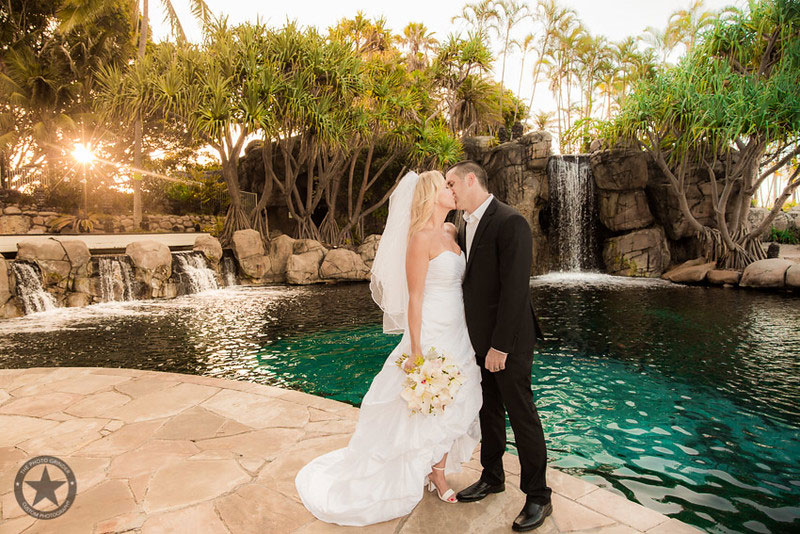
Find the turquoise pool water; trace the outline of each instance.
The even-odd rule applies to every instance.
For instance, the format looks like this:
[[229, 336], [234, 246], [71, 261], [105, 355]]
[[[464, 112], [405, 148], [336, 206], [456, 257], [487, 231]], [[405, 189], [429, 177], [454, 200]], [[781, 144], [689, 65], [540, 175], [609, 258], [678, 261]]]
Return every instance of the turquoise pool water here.
[[[787, 295], [708, 288], [697, 288], [584, 274], [579, 276], [545, 276], [532, 280], [533, 298], [547, 337], [536, 355], [533, 371], [534, 392], [545, 428], [551, 465], [609, 488], [647, 506], [711, 532], [800, 532], [800, 299]], [[365, 284], [306, 287], [239, 287], [182, 297], [168, 301], [143, 301], [64, 309], [0, 322], [0, 367], [65, 366], [104, 366], [162, 370], [281, 385], [357, 404], [398, 338], [380, 333], [380, 315]]]

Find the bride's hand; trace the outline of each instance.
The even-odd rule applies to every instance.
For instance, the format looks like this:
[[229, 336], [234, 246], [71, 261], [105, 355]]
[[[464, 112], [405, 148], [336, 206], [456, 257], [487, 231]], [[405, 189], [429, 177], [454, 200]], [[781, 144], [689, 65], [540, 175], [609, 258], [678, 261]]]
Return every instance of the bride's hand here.
[[408, 356], [403, 364], [403, 368], [406, 373], [410, 373], [413, 369], [418, 358], [422, 356], [422, 350], [412, 350], [410, 356]]

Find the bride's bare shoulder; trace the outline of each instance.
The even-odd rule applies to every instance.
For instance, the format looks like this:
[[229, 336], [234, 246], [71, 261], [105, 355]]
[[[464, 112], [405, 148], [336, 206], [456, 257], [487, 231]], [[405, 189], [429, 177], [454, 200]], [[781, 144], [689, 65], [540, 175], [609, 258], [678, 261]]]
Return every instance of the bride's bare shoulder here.
[[413, 232], [409, 237], [409, 249], [413, 248], [418, 249], [423, 248], [427, 249], [430, 245], [434, 234], [432, 230], [427, 228], [426, 228]]

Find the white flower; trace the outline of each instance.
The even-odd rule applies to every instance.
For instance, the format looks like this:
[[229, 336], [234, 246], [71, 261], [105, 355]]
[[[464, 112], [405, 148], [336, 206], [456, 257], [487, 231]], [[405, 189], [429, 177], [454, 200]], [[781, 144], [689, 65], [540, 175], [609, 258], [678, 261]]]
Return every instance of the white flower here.
[[[424, 355], [424, 361], [407, 374], [401, 396], [407, 403], [412, 413], [433, 414], [443, 413], [447, 405], [453, 402], [457, 391], [463, 383], [464, 379], [459, 370], [450, 358], [431, 347]], [[397, 363], [401, 365], [402, 357]]]

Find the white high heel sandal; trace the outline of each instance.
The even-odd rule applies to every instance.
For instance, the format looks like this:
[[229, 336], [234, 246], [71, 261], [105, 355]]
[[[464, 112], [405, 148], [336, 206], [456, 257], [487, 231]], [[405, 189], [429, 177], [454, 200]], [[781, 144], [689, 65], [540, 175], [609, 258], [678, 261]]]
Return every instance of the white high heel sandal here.
[[[454, 503], [459, 502], [455, 496], [455, 492], [451, 488], [447, 490], [444, 494], [439, 493], [438, 489], [431, 479], [426, 475], [427, 489], [432, 492], [435, 491], [440, 500], [449, 503]], [[432, 466], [432, 468], [440, 471], [444, 471], [444, 468]]]

